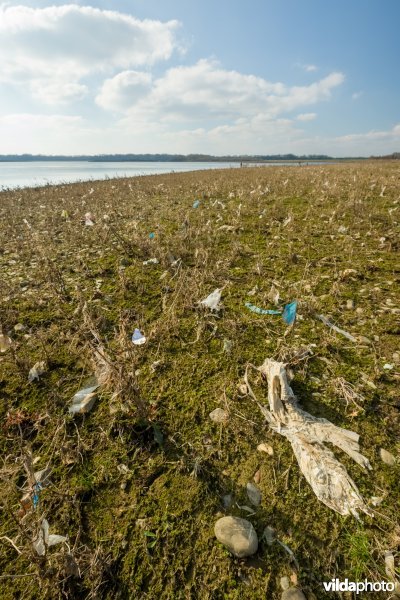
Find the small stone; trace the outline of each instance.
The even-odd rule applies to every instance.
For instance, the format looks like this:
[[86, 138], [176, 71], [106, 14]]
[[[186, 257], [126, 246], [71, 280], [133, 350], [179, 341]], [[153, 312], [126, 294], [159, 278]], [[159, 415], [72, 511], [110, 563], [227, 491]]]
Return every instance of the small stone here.
[[261, 452], [267, 453], [268, 455], [272, 456], [274, 455], [274, 451], [272, 447], [272, 446], [269, 445], [264, 443], [262, 443], [257, 446], [257, 450]]
[[363, 312], [363, 308], [359, 307], [356, 309], [356, 313], [358, 314], [362, 314]]
[[28, 376], [28, 380], [29, 382], [33, 382], [35, 380], [39, 380], [42, 374], [43, 375], [46, 371], [46, 364], [44, 361], [40, 361], [35, 364], [30, 370]]
[[254, 475], [253, 478], [254, 481], [257, 485], [260, 481], [261, 477], [261, 471], [259, 470], [257, 470]]
[[214, 529], [215, 535], [220, 542], [236, 557], [241, 558], [253, 555], [258, 550], [258, 537], [251, 523], [245, 519], [237, 517], [227, 516], [219, 519], [216, 523]]
[[7, 336], [3, 334], [0, 334], [0, 352], [5, 352], [10, 348], [12, 344], [12, 339]]
[[386, 363], [383, 365], [383, 369], [386, 370], [392, 370], [394, 368], [393, 364]]
[[287, 590], [290, 588], [290, 582], [288, 577], [286, 576], [280, 578], [280, 583], [282, 590], [286, 591]]
[[228, 421], [229, 417], [228, 412], [220, 408], [217, 408], [209, 414], [210, 419], [215, 422], [218, 423], [225, 423]]
[[246, 384], [240, 384], [238, 387], [239, 393], [243, 395], [246, 395], [248, 391], [247, 386]]
[[229, 509], [232, 506], [233, 500], [232, 494], [227, 494], [222, 497], [222, 504], [225, 509]]
[[262, 496], [260, 491], [256, 485], [252, 483], [247, 483], [246, 489], [249, 500], [254, 506], [258, 506], [261, 504], [261, 500]]
[[382, 448], [380, 450], [380, 456], [383, 462], [388, 465], [393, 467], [396, 463], [396, 459], [391, 453], [386, 450]]
[[275, 539], [275, 531], [272, 527], [268, 526], [266, 526], [263, 533], [263, 536], [269, 546], [271, 546], [273, 543]]
[[354, 308], [354, 301], [352, 299], [348, 299], [346, 303], [346, 308], [349, 310], [353, 310]]
[[16, 332], [20, 332], [26, 329], [25, 325], [24, 325], [21, 323], [17, 323], [14, 327], [14, 331]]
[[292, 587], [283, 592], [281, 598], [281, 600], [306, 600], [306, 598], [302, 591], [298, 588]]

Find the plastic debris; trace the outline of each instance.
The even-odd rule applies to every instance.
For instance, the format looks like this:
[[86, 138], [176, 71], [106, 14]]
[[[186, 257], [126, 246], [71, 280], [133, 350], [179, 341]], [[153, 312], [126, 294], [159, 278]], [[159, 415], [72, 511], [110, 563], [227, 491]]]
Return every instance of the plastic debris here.
[[149, 234], [149, 239], [154, 239], [155, 235], [155, 234], [156, 233], [152, 232], [150, 233]]
[[249, 310], [255, 313], [259, 314], [278, 315], [282, 314], [282, 310], [268, 309], [263, 309], [256, 306], [246, 301], [245, 305]]
[[45, 556], [47, 548], [67, 541], [67, 537], [55, 534], [49, 534], [49, 524], [47, 520], [43, 519], [41, 524], [37, 538], [33, 541], [33, 547], [39, 556]]
[[87, 212], [85, 215], [85, 226], [94, 226], [94, 219], [91, 212]]
[[43, 361], [42, 361], [35, 363], [35, 364], [30, 370], [28, 376], [28, 380], [29, 382], [33, 382], [35, 380], [39, 380], [40, 376], [43, 375], [46, 371], [46, 363]]
[[139, 329], [135, 328], [134, 332], [132, 336], [132, 343], [136, 345], [143, 345], [146, 341], [146, 337], [141, 333]]
[[198, 208], [200, 204], [200, 201], [199, 200], [195, 200], [193, 204], [193, 208]]
[[11, 338], [6, 335], [2, 334], [0, 334], [0, 352], [3, 353], [7, 351], [11, 346], [12, 345], [12, 341]]
[[149, 259], [145, 261], [143, 261], [143, 265], [154, 264], [158, 264], [159, 262], [157, 258], [151, 258], [153, 259]]
[[209, 308], [214, 311], [219, 311], [221, 308], [219, 304], [220, 303], [221, 295], [221, 290], [219, 289], [215, 289], [209, 296], [200, 302], [203, 305]]
[[282, 315], [284, 320], [288, 325], [292, 325], [295, 322], [297, 310], [297, 301], [293, 301], [285, 306], [283, 311], [283, 315]]
[[329, 443], [341, 449], [363, 468], [372, 469], [368, 459], [359, 452], [359, 435], [355, 432], [340, 428], [323, 418], [316, 418], [300, 408], [289, 384], [284, 364], [267, 358], [257, 370], [267, 379], [269, 410], [259, 402], [249, 386], [246, 369], [245, 381], [251, 395], [273, 430], [287, 438], [290, 442], [301, 470], [319, 500], [332, 509], [343, 515], [351, 514], [359, 519], [358, 509], [373, 517], [373, 514], [362, 498], [357, 488], [344, 467], [335, 457], [333, 453], [324, 443]]
[[230, 340], [226, 338], [224, 338], [223, 343], [223, 351], [229, 354], [231, 353], [233, 346], [233, 342]]
[[100, 384], [97, 381], [93, 384], [83, 388], [74, 395], [72, 399], [72, 403], [69, 408], [69, 414], [83, 413], [81, 414], [87, 413], [91, 410], [94, 404], [97, 393], [96, 391]]
[[383, 369], [386, 370], [392, 370], [394, 367], [394, 365], [389, 363], [385, 363], [383, 366]]
[[344, 330], [339, 328], [333, 324], [329, 320], [328, 318], [323, 315], [317, 315], [320, 320], [326, 325], [338, 333], [339, 333], [348, 339], [353, 342], [357, 342], [357, 340], [355, 337]]
[[390, 551], [386, 551], [385, 554], [385, 568], [386, 576], [391, 580], [396, 580], [396, 572], [395, 567], [394, 556], [392, 552]]

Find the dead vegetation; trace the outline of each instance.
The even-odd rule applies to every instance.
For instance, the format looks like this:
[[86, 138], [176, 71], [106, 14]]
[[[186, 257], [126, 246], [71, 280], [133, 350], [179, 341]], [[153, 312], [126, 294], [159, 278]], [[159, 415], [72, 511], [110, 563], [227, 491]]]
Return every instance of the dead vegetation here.
[[[0, 581], [3, 598], [144, 598], [203, 599], [280, 598], [280, 576], [298, 582], [309, 599], [335, 597], [323, 591], [322, 581], [355, 576], [387, 581], [386, 553], [394, 556], [394, 577], [399, 575], [399, 479], [399, 265], [400, 172], [396, 163], [363, 163], [339, 165], [262, 168], [180, 174], [19, 190], [0, 193], [0, 318], [1, 480]], [[286, 364], [289, 381], [304, 411], [361, 435], [362, 452], [374, 469], [365, 474], [339, 451], [338, 458], [375, 516], [363, 516], [361, 523], [336, 513], [319, 501], [302, 475], [287, 440], [273, 432], [241, 387], [247, 364], [261, 365], [266, 356]], [[256, 556], [244, 560], [234, 559], [213, 537], [214, 522], [223, 515], [247, 517], [261, 539]], [[69, 414], [72, 397], [95, 378], [95, 399], [88, 413]], [[289, 328], [280, 315], [257, 313], [245, 305], [280, 311], [295, 299], [298, 303], [296, 323]], [[261, 505], [246, 512], [247, 485], [254, 480], [263, 495]], [[216, 288], [222, 292], [218, 311], [201, 304]], [[268, 385], [259, 380], [256, 395], [261, 404], [267, 404]], [[133, 345], [131, 338], [136, 327], [147, 337], [144, 345]], [[268, 528], [273, 529], [280, 544], [268, 544]], [[225, 419], [215, 422], [208, 415], [219, 408]], [[395, 461], [383, 462], [379, 451], [383, 448]]]

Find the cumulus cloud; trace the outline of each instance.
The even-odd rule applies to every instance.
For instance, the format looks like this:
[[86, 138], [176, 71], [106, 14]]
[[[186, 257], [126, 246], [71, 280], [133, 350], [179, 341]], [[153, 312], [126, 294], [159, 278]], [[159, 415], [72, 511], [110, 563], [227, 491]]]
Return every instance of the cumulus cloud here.
[[312, 64], [307, 64], [302, 66], [306, 72], [315, 72], [317, 70], [317, 66], [316, 66]]
[[190, 66], [180, 66], [171, 68], [161, 77], [154, 80], [148, 92], [143, 98], [138, 100], [134, 89], [116, 79], [105, 84], [109, 91], [103, 89], [98, 102], [104, 106], [109, 106], [108, 96], [113, 95], [113, 106], [123, 106], [134, 121], [156, 118], [164, 121], [199, 122], [212, 119], [223, 119], [231, 121], [242, 117], [248, 119], [260, 114], [269, 119], [330, 98], [333, 89], [344, 81], [344, 75], [340, 73], [332, 73], [326, 77], [307, 86], [288, 86], [280, 82], [272, 83], [260, 77], [223, 69], [217, 62], [203, 59]]
[[65, 152], [64, 147], [68, 145], [68, 140], [77, 132], [81, 129], [83, 122], [80, 116], [51, 115], [22, 113], [0, 116], [0, 153], [21, 153], [21, 140], [23, 140], [23, 152], [32, 153], [48, 152], [49, 154], [60, 152], [61, 147]]
[[96, 103], [103, 108], [113, 111], [124, 111], [128, 109], [148, 92], [149, 92], [152, 80], [151, 74], [144, 72], [133, 71], [132, 70], [121, 72], [112, 78], [105, 80], [98, 95], [96, 97]]
[[[51, 6], [44, 8], [32, 8], [25, 6], [0, 6], [0, 35], [1, 41], [0, 58], [0, 81], [22, 82], [31, 81], [35, 90], [39, 87], [38, 81], [48, 80], [47, 93], [42, 93], [42, 100], [50, 99], [53, 103], [58, 89], [61, 99], [79, 96], [83, 91], [82, 87], [73, 89], [71, 85], [80, 85], [80, 80], [87, 75], [100, 72], [108, 73], [112, 71], [153, 64], [158, 61], [169, 59], [178, 45], [176, 34], [179, 23], [175, 20], [164, 22], [153, 20], [141, 20], [119, 12], [72, 4], [61, 6]], [[54, 78], [58, 83], [50, 89]]]
[[342, 136], [337, 137], [336, 140], [344, 142], [355, 142], [377, 140], [381, 140], [388, 141], [395, 140], [400, 141], [400, 124], [396, 124], [391, 130], [386, 130], [380, 131], [372, 130], [368, 132], [364, 133], [350, 134]]

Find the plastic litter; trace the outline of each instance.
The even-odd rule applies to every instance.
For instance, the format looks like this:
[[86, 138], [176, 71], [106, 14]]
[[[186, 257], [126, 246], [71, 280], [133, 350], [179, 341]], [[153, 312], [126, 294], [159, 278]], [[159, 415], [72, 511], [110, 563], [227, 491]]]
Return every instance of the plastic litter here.
[[47, 548], [51, 547], [60, 543], [67, 541], [67, 537], [55, 534], [49, 534], [49, 524], [47, 520], [43, 518], [39, 531], [38, 536], [33, 543], [33, 547], [39, 556], [45, 556]]
[[203, 305], [209, 308], [214, 311], [219, 311], [221, 308], [219, 304], [220, 303], [221, 295], [221, 291], [220, 289], [216, 289], [206, 298], [200, 302]]
[[259, 314], [278, 315], [282, 314], [282, 310], [268, 309], [263, 309], [256, 306], [246, 301], [245, 305], [249, 310], [255, 313]]
[[353, 342], [357, 342], [357, 340], [355, 337], [344, 330], [339, 328], [333, 324], [329, 320], [328, 318], [323, 315], [317, 315], [320, 320], [326, 325], [338, 333], [339, 333], [348, 339]]
[[363, 468], [372, 469], [368, 459], [359, 452], [359, 435], [355, 432], [340, 428], [323, 418], [316, 418], [300, 408], [289, 384], [284, 364], [267, 358], [257, 370], [267, 379], [269, 410], [259, 402], [250, 387], [246, 368], [245, 380], [250, 395], [256, 403], [274, 431], [284, 436], [289, 440], [301, 470], [319, 500], [330, 508], [343, 515], [351, 514], [358, 518], [358, 509], [373, 517], [373, 514], [362, 498], [357, 488], [344, 467], [335, 457], [333, 453], [324, 443], [336, 446], [345, 452]]
[[282, 315], [284, 320], [288, 325], [292, 325], [295, 322], [297, 310], [297, 301], [293, 301], [285, 306], [283, 311], [283, 315]]
[[94, 226], [94, 219], [91, 212], [87, 212], [85, 215], [85, 226]]
[[141, 333], [139, 329], [135, 328], [134, 332], [132, 336], [132, 340], [133, 344], [138, 345], [143, 345], [146, 341], [146, 337]]
[[42, 361], [35, 363], [35, 364], [30, 370], [28, 376], [28, 380], [29, 382], [33, 382], [35, 380], [39, 380], [40, 376], [43, 375], [46, 371], [46, 363], [43, 361]]
[[100, 384], [97, 381], [93, 384], [83, 388], [74, 395], [72, 399], [72, 403], [69, 408], [69, 413], [72, 414], [83, 413], [81, 414], [87, 413], [91, 410], [94, 404], [97, 395], [96, 391]]
[[195, 200], [193, 204], [193, 208], [198, 208], [200, 204], [200, 201], [199, 200]]
[[154, 239], [155, 235], [155, 234], [156, 233], [152, 232], [150, 233], [149, 234], [149, 239]]
[[12, 341], [11, 338], [6, 335], [2, 334], [0, 334], [0, 352], [3, 353], [7, 351], [11, 346], [12, 345]]
[[143, 261], [143, 265], [154, 264], [158, 264], [159, 262], [157, 258], [151, 258], [153, 259], [149, 259], [145, 261]]

